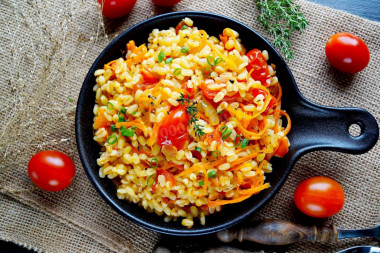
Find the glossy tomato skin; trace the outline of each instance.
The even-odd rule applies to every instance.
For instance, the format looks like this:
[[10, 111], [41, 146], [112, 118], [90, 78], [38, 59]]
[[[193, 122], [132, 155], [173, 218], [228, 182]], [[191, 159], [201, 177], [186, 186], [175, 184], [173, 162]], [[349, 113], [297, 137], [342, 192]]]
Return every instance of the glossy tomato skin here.
[[122, 17], [126, 15], [131, 11], [134, 6], [136, 2], [136, 0], [98, 0], [99, 4], [101, 5], [103, 17], [104, 16], [107, 18], [118, 18]]
[[343, 208], [344, 202], [344, 192], [342, 187], [339, 183], [332, 179], [327, 177], [317, 176], [308, 179], [300, 183], [296, 189], [294, 196], [295, 203], [298, 209], [302, 212], [309, 216], [320, 218], [328, 217], [333, 215], [339, 212]]
[[249, 59], [247, 67], [248, 72], [251, 72], [251, 76], [254, 80], [259, 81], [260, 81], [263, 86], [268, 87], [270, 84], [270, 78], [269, 68], [265, 58], [262, 53], [259, 49], [253, 49], [246, 53], [246, 55]]
[[154, 3], [159, 6], [164, 6], [169, 7], [167, 6], [172, 6], [180, 2], [182, 0], [152, 0], [153, 2]]
[[188, 138], [187, 126], [190, 118], [186, 111], [186, 105], [181, 105], [176, 108], [165, 118], [158, 131], [157, 142], [159, 146], [167, 145], [171, 145], [175, 146], [178, 150], [182, 149]]
[[58, 151], [43, 151], [34, 155], [30, 160], [28, 164], [28, 172], [29, 176], [35, 185], [44, 190], [53, 192], [62, 190], [69, 186], [75, 174], [75, 166], [73, 162], [70, 157], [63, 153]]
[[368, 65], [370, 58], [370, 54], [367, 46], [363, 40], [356, 36], [349, 33], [344, 32], [335, 34], [329, 38], [325, 47], [325, 52], [328, 60], [331, 65], [337, 69], [343, 72], [348, 73], [356, 73], [364, 69]]

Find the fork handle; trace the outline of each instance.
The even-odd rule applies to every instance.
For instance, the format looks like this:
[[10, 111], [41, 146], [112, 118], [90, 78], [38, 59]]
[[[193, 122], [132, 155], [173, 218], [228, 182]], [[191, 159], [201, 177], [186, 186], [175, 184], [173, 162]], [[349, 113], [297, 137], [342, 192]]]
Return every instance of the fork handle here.
[[319, 228], [315, 226], [302, 226], [287, 221], [277, 220], [263, 220], [248, 228], [242, 228], [238, 230], [227, 230], [219, 232], [217, 234], [218, 239], [223, 242], [230, 242], [237, 238], [239, 242], [247, 241], [251, 241], [262, 244], [269, 245], [285, 245], [303, 241], [321, 242], [328, 243], [337, 241], [337, 230], [335, 226], [326, 226]]

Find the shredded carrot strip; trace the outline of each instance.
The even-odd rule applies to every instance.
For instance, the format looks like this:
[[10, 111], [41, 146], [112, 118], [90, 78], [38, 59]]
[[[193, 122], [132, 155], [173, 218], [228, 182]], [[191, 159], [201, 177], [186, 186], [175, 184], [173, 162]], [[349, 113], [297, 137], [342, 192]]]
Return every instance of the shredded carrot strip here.
[[282, 95], [282, 88], [279, 82], [277, 84], [278, 90], [278, 94], [276, 98], [276, 103], [280, 103], [281, 101], [280, 102]]
[[261, 191], [267, 188], [269, 188], [270, 184], [269, 183], [265, 183], [265, 184], [245, 190], [240, 190], [239, 193], [244, 194], [248, 194], [252, 195]]
[[[149, 146], [151, 146], [152, 147], [158, 135], [158, 133], [161, 123], [155, 123], [153, 127], [151, 135], [149, 139]], [[163, 122], [163, 121], [164, 120], [160, 121]]]
[[224, 205], [229, 204], [241, 202], [249, 198], [252, 195], [243, 195], [236, 198], [229, 200], [222, 200], [208, 201], [208, 206], [211, 207]]
[[255, 152], [257, 153], [248, 154], [250, 155], [240, 158], [239, 158], [236, 160], [230, 163], [231, 168], [232, 167], [239, 164], [243, 163], [257, 156], [260, 153]]
[[230, 168], [229, 170], [228, 168], [228, 171], [232, 171], [239, 170], [245, 167], [247, 167], [251, 164], [249, 163], [245, 163], [238, 165]]
[[287, 125], [283, 132], [285, 136], [286, 135], [289, 133], [289, 132], [291, 128], [291, 121], [289, 116], [285, 111], [281, 110], [280, 114], [286, 117], [287, 121]]
[[256, 133], [249, 131], [244, 128], [239, 121], [235, 120], [236, 124], [237, 124], [238, 128], [243, 135], [250, 140], [257, 140], [261, 138], [261, 137], [265, 132], [268, 127], [267, 120], [265, 116], [264, 119], [265, 124], [263, 128], [260, 132]]

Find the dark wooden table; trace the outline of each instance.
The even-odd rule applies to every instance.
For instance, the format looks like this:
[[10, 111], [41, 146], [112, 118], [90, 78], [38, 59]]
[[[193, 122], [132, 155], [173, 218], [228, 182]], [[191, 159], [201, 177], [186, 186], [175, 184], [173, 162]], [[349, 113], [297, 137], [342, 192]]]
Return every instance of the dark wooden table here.
[[[320, 0], [309, 0], [309, 1], [321, 4], [329, 7], [347, 12], [355, 15], [375, 21], [380, 22], [380, 0]], [[24, 253], [33, 252], [9, 242], [0, 241], [0, 253]]]

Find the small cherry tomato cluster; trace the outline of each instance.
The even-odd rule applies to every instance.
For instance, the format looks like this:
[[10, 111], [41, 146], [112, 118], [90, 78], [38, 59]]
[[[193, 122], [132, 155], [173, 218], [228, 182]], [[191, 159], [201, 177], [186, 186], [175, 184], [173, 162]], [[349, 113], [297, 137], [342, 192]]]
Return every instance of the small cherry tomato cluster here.
[[[136, 3], [137, 0], [98, 0], [99, 5], [100, 4], [102, 11], [102, 13], [104, 17], [113, 19], [114, 18], [119, 18], [124, 16], [128, 14], [133, 8]], [[182, 0], [152, 0], [153, 3], [159, 6], [166, 6], [164, 7], [172, 6], [176, 4]]]

